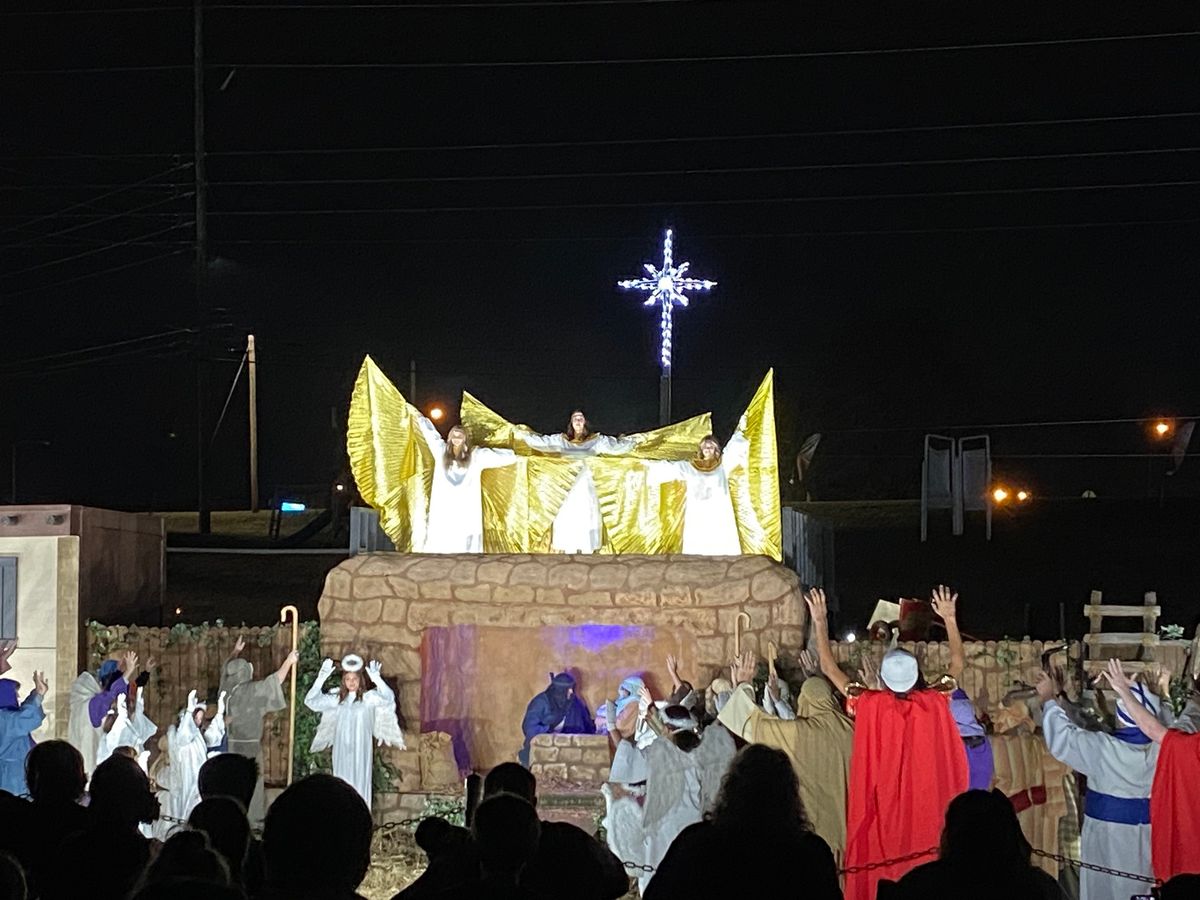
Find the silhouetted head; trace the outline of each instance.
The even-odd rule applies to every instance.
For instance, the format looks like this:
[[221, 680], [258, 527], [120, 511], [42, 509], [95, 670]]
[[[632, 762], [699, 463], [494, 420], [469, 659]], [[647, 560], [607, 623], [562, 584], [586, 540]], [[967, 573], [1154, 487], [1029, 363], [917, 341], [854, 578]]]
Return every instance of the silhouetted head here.
[[212, 848], [205, 833], [194, 830], [181, 830], [171, 835], [167, 840], [144, 874], [141, 885], [166, 884], [181, 880], [192, 879], [203, 881], [212, 885], [230, 885], [230, 872], [224, 858]]
[[1161, 900], [1193, 900], [1200, 895], [1200, 874], [1184, 874], [1176, 876], [1162, 886], [1159, 896]]
[[472, 829], [484, 875], [490, 878], [515, 882], [518, 875], [536, 853], [539, 845], [541, 828], [535, 808], [521, 797], [512, 794], [498, 793], [484, 800], [475, 812]]
[[956, 866], [979, 866], [997, 870], [1025, 867], [1029, 864], [1031, 849], [1022, 832], [1012, 802], [1000, 791], [970, 790], [955, 797], [947, 807], [944, 826], [941, 837], [939, 858]]
[[198, 789], [202, 800], [220, 796], [231, 797], [239, 801], [244, 808], [249, 808], [255, 791], [258, 778], [258, 763], [253, 759], [236, 753], [223, 753], [209, 759], [200, 767], [198, 779]]
[[278, 892], [287, 891], [298, 897], [335, 897], [341, 894], [352, 894], [364, 877], [369, 865], [372, 828], [371, 813], [358, 793], [344, 781], [331, 775], [316, 774], [297, 782], [282, 793], [269, 808], [263, 836], [263, 849], [269, 885]]
[[220, 796], [204, 800], [193, 810], [188, 820], [189, 827], [207, 836], [211, 848], [221, 855], [228, 868], [232, 883], [241, 883], [242, 871], [250, 843], [250, 827], [245, 808], [239, 801], [231, 797]]
[[515, 762], [505, 762], [494, 767], [487, 775], [484, 782], [483, 791], [484, 798], [501, 793], [508, 793], [522, 798], [532, 806], [537, 807], [536, 790], [536, 778], [529, 770]]
[[0, 851], [0, 898], [7, 900], [26, 900], [27, 894], [27, 885], [23, 870], [19, 862], [12, 856], [6, 852]]
[[37, 744], [30, 750], [25, 763], [26, 779], [30, 795], [36, 803], [76, 803], [82, 795], [87, 783], [87, 778], [82, 757], [78, 750], [66, 741], [58, 740], [49, 740]]
[[92, 776], [90, 787], [90, 810], [96, 819], [108, 825], [121, 829], [135, 830], [140, 823], [150, 823], [156, 820], [160, 815], [159, 802], [151, 790], [148, 777], [134, 760], [122, 755], [114, 755], [97, 767]]
[[797, 776], [787, 756], [780, 751], [758, 744], [750, 744], [737, 753], [731, 762], [722, 782], [720, 791], [708, 819], [719, 828], [744, 840], [747, 835], [771, 836], [773, 840], [811, 829], [800, 798]]

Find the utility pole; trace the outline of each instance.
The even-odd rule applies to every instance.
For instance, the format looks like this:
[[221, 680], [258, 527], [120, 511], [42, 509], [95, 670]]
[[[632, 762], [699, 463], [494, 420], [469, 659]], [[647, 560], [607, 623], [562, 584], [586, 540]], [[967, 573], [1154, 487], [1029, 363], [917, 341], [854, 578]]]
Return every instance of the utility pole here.
[[211, 533], [211, 515], [207, 490], [208, 439], [204, 414], [208, 335], [207, 307], [205, 287], [208, 251], [207, 242], [207, 188], [205, 146], [203, 19], [202, 0], [193, 0], [194, 175], [195, 227], [194, 290], [197, 317], [196, 354], [197, 476], [198, 531], [202, 534]]
[[410, 366], [409, 393], [408, 402], [415, 406], [417, 402], [416, 394], [417, 390], [417, 364], [415, 359], [410, 359]]
[[249, 435], [250, 457], [250, 490], [251, 512], [257, 512], [259, 508], [258, 469], [257, 381], [256, 352], [254, 335], [250, 334], [247, 339], [247, 358], [249, 393]]
[[660, 376], [660, 393], [659, 420], [660, 427], [670, 424], [671, 418], [672, 397], [671, 394], [671, 380], [670, 369]]

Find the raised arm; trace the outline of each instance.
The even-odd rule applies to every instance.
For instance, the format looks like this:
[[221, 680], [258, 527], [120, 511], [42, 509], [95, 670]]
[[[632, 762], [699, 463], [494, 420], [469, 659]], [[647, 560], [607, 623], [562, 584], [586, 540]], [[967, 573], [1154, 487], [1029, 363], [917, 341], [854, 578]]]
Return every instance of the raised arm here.
[[475, 447], [471, 454], [471, 465], [483, 469], [499, 468], [515, 464], [519, 459], [515, 452], [509, 449], [501, 448]]
[[281, 685], [287, 681], [292, 667], [296, 665], [298, 661], [298, 651], [292, 650], [286, 657], [284, 662], [278, 670], [274, 674]]
[[420, 433], [432, 455], [436, 458], [440, 458], [445, 451], [445, 442], [437, 428], [429, 419], [424, 416], [417, 414], [415, 418]]
[[816, 646], [822, 672], [837, 691], [846, 695], [850, 679], [839, 667], [833, 654], [829, 638], [827, 601], [825, 593], [821, 588], [814, 588], [805, 597], [812, 619], [813, 639]]
[[338, 708], [338, 696], [324, 693], [323, 688], [334, 668], [333, 659], [326, 658], [323, 662], [315, 680], [309, 689], [304, 699], [305, 706], [317, 712], [326, 712]]
[[1106, 679], [1113, 689], [1124, 702], [1127, 711], [1139, 729], [1155, 742], [1161, 743], [1168, 730], [1132, 693], [1130, 682], [1124, 673], [1119, 660], [1110, 659], [1107, 668], [1099, 676]]
[[371, 702], [377, 705], [395, 705], [395, 693], [383, 678], [381, 671], [381, 663], [375, 659], [368, 663], [367, 668], [368, 675], [375, 686], [375, 690], [367, 693], [364, 697], [369, 698], [372, 694], [376, 695]]
[[727, 442], [722, 452], [722, 460], [726, 471], [730, 472], [744, 466], [749, 458], [750, 443], [744, 432], [746, 425], [745, 415], [743, 415], [737, 429]]
[[218, 747], [224, 739], [226, 730], [225, 725], [226, 693], [221, 692], [218, 699], [216, 715], [206, 728], [203, 735], [207, 747], [212, 748]]
[[514, 440], [519, 440], [532, 449], [543, 451], [558, 451], [562, 449], [562, 437], [557, 434], [542, 435], [517, 429], [514, 433]]
[[957, 681], [961, 678], [966, 662], [964, 646], [957, 622], [956, 615], [957, 594], [944, 585], [939, 585], [932, 593], [931, 602], [935, 613], [942, 618], [947, 634], [950, 652], [950, 659], [948, 674]]
[[105, 715], [111, 707], [114, 700], [118, 695], [127, 693], [130, 679], [137, 666], [138, 658], [136, 652], [126, 651], [122, 656], [120, 661], [122, 676], [117, 678], [107, 690], [103, 690], [88, 701], [89, 718], [93, 727], [99, 727], [102, 723]]

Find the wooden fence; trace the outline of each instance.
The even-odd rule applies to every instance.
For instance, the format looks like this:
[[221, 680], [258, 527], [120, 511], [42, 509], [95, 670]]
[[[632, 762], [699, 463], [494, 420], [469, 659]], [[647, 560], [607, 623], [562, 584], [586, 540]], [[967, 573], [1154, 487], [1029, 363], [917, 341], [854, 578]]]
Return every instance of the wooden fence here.
[[[209, 702], [209, 718], [215, 713], [221, 671], [240, 635], [247, 644], [240, 655], [254, 666], [254, 678], [259, 679], [278, 669], [291, 649], [291, 628], [265, 627], [177, 626], [173, 628], [106, 626], [93, 623], [88, 628], [88, 660], [93, 672], [104, 659], [128, 650], [136, 651], [142, 668], [153, 657], [158, 665], [144, 693], [146, 714], [159, 728], [159, 738], [177, 720], [191, 689]], [[287, 774], [287, 714], [285, 710], [268, 718], [264, 730], [264, 777], [268, 785], [284, 785]], [[297, 689], [302, 693], [305, 688], [302, 682]], [[151, 742], [152, 751], [156, 751], [155, 742]]]

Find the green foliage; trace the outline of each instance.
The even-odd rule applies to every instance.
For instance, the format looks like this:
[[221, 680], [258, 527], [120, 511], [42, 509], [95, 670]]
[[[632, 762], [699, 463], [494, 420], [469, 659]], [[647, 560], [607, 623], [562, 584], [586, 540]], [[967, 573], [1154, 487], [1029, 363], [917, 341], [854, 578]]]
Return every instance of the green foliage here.
[[1185, 634], [1185, 630], [1183, 626], [1175, 624], [1160, 626], [1160, 632], [1162, 639], [1169, 640], [1179, 640], [1184, 639]]
[[462, 802], [454, 798], [448, 797], [438, 797], [432, 796], [427, 798], [423, 812], [423, 818], [439, 817], [454, 825], [465, 826], [465, 810]]
[[311, 774], [331, 772], [331, 752], [327, 750], [316, 753], [309, 752], [321, 716], [309, 709], [302, 701], [302, 697], [317, 678], [322, 660], [319, 624], [310, 621], [300, 624], [297, 672], [297, 690], [295, 736], [293, 751], [294, 779], [298, 780]]
[[1187, 672], [1182, 672], [1172, 678], [1169, 685], [1169, 694], [1167, 700], [1176, 717], [1181, 714], [1188, 702], [1192, 688], [1191, 679]]

